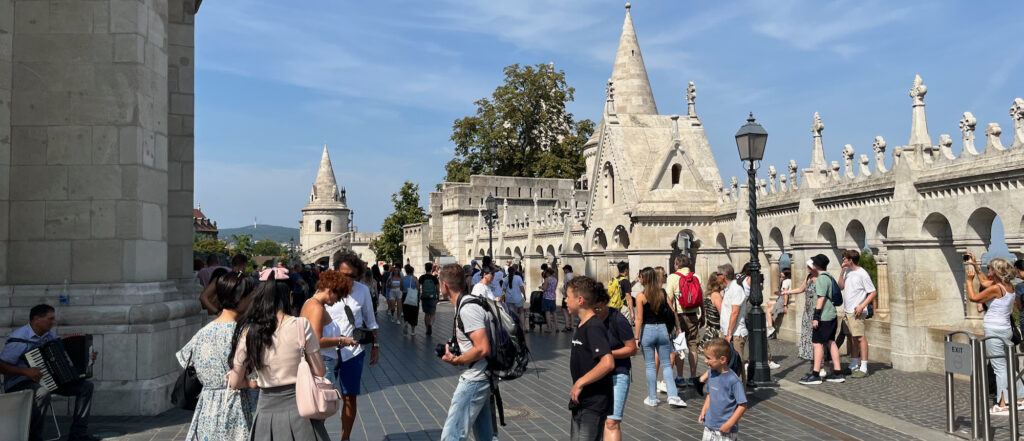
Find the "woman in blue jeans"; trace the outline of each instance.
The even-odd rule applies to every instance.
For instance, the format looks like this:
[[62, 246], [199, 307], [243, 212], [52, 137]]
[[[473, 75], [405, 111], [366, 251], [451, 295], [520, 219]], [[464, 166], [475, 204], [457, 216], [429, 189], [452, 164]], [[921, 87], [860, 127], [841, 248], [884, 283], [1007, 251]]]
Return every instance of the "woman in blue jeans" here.
[[[990, 340], [985, 341], [985, 348], [996, 377], [996, 386], [998, 390], [997, 402], [990, 410], [991, 414], [1004, 415], [1009, 413], [1007, 400], [1008, 376], [1006, 361], [1003, 357], [1007, 348], [1013, 345], [1011, 341], [1012, 331], [1010, 318], [1015, 304], [1016, 297], [1009, 282], [1017, 276], [1014, 266], [1006, 259], [996, 258], [989, 262], [989, 272], [987, 276], [982, 272], [973, 255], [967, 252], [968, 266], [966, 273], [966, 289], [969, 300], [978, 303], [987, 303], [988, 307], [983, 319], [985, 337], [998, 337], [998, 341]], [[1022, 395], [1024, 384], [1018, 379], [1015, 385], [1018, 399], [1016, 405], [1018, 409], [1024, 409], [1024, 399]], [[972, 281], [977, 273], [981, 283], [982, 292], [975, 292]]]
[[[672, 339], [679, 327], [678, 317], [667, 304], [666, 296], [656, 272], [652, 267], [646, 267], [640, 271], [640, 278], [644, 288], [642, 293], [636, 294], [636, 330], [644, 355], [646, 366], [646, 380], [648, 388], [648, 396], [643, 403], [653, 407], [659, 404], [656, 387], [657, 379], [655, 364], [655, 354], [657, 352], [664, 378], [673, 378], [672, 366], [670, 362], [670, 355], [674, 349]], [[668, 404], [677, 407], [686, 407], [686, 403], [679, 397], [675, 382], [666, 381]]]

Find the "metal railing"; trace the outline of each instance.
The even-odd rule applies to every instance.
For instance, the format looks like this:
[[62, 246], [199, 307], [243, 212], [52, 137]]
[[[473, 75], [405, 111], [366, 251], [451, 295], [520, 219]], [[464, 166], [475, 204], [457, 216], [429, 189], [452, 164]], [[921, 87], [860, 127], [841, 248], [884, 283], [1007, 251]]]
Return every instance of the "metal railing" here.
[[[1019, 435], [1016, 382], [1024, 377], [1024, 372], [1020, 372], [1018, 359], [1022, 354], [1017, 352], [1015, 345], [1008, 344], [1000, 337], [975, 338], [972, 334], [962, 331], [956, 331], [945, 334], [945, 346], [946, 432], [951, 435], [963, 437], [957, 430], [956, 417], [954, 402], [954, 374], [969, 375], [970, 382], [971, 433], [968, 439], [992, 441], [992, 429], [990, 425], [989, 403], [987, 386], [988, 382], [987, 361], [1001, 357], [1005, 360], [1007, 373], [1007, 403], [1009, 419], [1010, 440], [1019, 440]], [[986, 344], [1003, 345], [1003, 355], [989, 356], [984, 348]], [[955, 343], [952, 338], [958, 334], [965, 336], [969, 339], [968, 343]], [[998, 395], [995, 400], [1000, 400]]]

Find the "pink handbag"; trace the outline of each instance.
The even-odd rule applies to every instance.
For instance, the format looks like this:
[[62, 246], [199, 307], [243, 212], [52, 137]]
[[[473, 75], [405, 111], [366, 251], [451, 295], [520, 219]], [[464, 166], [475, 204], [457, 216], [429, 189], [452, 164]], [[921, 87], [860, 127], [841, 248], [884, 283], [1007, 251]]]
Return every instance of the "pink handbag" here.
[[294, 320], [299, 328], [297, 332], [298, 336], [299, 348], [302, 353], [298, 368], [295, 387], [296, 398], [299, 415], [304, 418], [324, 420], [338, 412], [340, 403], [340, 393], [329, 380], [321, 376], [315, 376], [306, 358], [310, 355], [305, 352], [304, 326], [301, 324], [306, 320], [303, 318]]

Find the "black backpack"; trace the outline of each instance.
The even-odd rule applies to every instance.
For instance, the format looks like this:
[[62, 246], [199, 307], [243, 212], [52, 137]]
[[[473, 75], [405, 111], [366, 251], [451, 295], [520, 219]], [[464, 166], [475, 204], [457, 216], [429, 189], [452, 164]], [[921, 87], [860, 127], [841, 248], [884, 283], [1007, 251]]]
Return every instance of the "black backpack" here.
[[526, 371], [530, 358], [530, 352], [526, 344], [525, 334], [519, 321], [518, 315], [510, 314], [503, 304], [477, 296], [469, 295], [464, 295], [464, 299], [460, 301], [456, 313], [456, 324], [459, 330], [465, 334], [465, 328], [459, 313], [466, 304], [476, 304], [483, 308], [485, 312], [487, 324], [485, 328], [490, 346], [490, 353], [485, 359], [487, 363], [488, 378], [497, 409], [501, 426], [505, 426], [503, 404], [499, 389], [494, 379], [509, 380], [519, 378]]

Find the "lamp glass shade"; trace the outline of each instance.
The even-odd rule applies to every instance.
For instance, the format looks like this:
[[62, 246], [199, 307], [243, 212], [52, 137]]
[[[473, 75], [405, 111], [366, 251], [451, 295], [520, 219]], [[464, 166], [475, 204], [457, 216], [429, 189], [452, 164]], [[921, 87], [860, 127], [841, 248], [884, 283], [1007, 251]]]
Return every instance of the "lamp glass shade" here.
[[759, 161], [763, 158], [768, 134], [760, 124], [756, 123], [752, 112], [746, 122], [739, 130], [735, 136], [740, 159], [743, 161]]
[[486, 208], [489, 212], [494, 212], [496, 209], [496, 200], [493, 196], [489, 195], [485, 200]]

